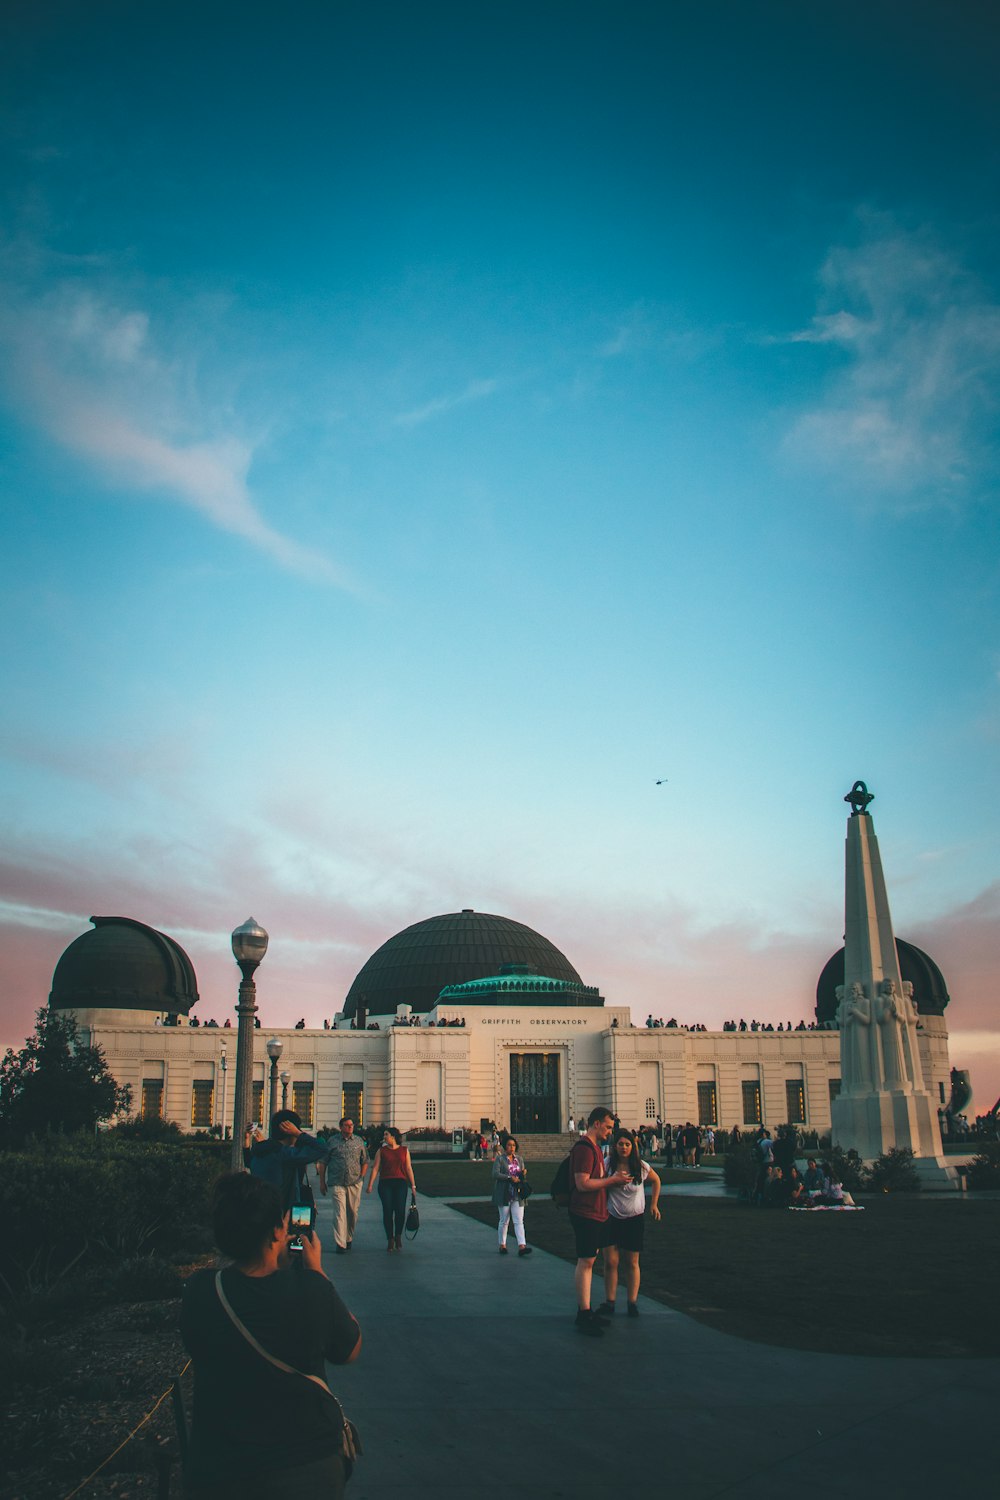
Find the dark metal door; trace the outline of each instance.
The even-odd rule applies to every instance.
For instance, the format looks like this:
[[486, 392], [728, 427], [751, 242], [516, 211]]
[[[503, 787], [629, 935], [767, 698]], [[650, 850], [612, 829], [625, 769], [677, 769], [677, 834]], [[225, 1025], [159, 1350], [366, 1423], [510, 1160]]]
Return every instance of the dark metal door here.
[[513, 1134], [556, 1133], [560, 1130], [559, 1087], [559, 1053], [524, 1053], [512, 1053], [510, 1057], [510, 1129]]

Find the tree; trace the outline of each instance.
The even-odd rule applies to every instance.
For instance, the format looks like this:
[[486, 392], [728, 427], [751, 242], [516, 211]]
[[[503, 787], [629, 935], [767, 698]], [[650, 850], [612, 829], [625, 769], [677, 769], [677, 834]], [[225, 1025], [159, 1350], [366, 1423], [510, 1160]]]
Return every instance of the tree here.
[[6, 1137], [16, 1139], [54, 1131], [66, 1133], [94, 1129], [98, 1121], [105, 1121], [131, 1108], [131, 1086], [120, 1086], [109, 1072], [102, 1047], [80, 1042], [76, 1020], [68, 1014], [43, 1008], [37, 1012], [35, 1032], [18, 1053], [9, 1048], [0, 1063], [0, 1127]]

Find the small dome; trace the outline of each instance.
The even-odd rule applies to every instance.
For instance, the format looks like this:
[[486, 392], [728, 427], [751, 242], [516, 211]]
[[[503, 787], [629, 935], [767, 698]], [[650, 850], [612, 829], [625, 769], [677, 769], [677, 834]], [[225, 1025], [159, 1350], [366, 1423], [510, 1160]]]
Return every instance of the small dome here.
[[355, 1015], [360, 1002], [371, 1015], [395, 1014], [398, 1005], [408, 1004], [416, 1014], [430, 1012], [444, 988], [497, 974], [504, 965], [526, 965], [538, 976], [567, 981], [582, 988], [582, 979], [563, 954], [551, 942], [527, 926], [504, 917], [469, 910], [437, 916], [414, 924], [389, 939], [369, 958], [353, 982], [343, 1007], [345, 1017]]
[[[902, 981], [913, 984], [913, 998], [919, 1014], [942, 1016], [950, 1000], [944, 979], [936, 963], [923, 951], [902, 939], [896, 939], [896, 946]], [[844, 983], [845, 963], [845, 951], [843, 947], [829, 959], [820, 976], [817, 985], [816, 1019], [820, 1022], [835, 1020], [837, 1007], [836, 988]]]
[[193, 967], [186, 953], [172, 938], [133, 919], [121, 917], [92, 917], [93, 929], [74, 940], [59, 958], [53, 977], [49, 1006], [54, 1009], [120, 1009], [186, 1014], [199, 998]]

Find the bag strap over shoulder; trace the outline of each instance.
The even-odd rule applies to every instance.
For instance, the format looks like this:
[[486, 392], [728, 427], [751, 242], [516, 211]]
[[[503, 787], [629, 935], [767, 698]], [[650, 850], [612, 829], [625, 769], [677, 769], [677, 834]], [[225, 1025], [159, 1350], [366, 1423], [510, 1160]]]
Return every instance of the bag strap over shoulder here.
[[239, 1318], [228, 1299], [222, 1285], [222, 1271], [217, 1271], [215, 1278], [216, 1292], [224, 1310], [237, 1330], [253, 1349], [270, 1364], [283, 1372], [299, 1376], [311, 1382], [327, 1394], [338, 1407], [342, 1424], [342, 1454], [351, 1466], [363, 1451], [359, 1432], [356, 1426], [347, 1416], [340, 1401], [321, 1377], [303, 1372], [273, 1356], [263, 1347]]
[[275, 1357], [264, 1348], [240, 1319], [228, 1299], [222, 1285], [222, 1271], [217, 1271], [215, 1279], [215, 1288], [222, 1306], [235, 1327], [255, 1351], [272, 1365], [286, 1373], [297, 1375], [312, 1382], [333, 1399], [340, 1406], [339, 1402], [325, 1381], [321, 1377], [300, 1371]]

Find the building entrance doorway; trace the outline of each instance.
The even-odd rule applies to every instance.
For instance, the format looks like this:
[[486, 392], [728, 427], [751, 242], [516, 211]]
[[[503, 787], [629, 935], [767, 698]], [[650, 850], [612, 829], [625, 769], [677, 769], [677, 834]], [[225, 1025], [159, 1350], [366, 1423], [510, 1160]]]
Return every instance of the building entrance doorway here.
[[354, 1123], [356, 1129], [360, 1129], [365, 1124], [364, 1115], [363, 1083], [349, 1083], [345, 1082], [342, 1087], [342, 1118], [350, 1118]]
[[514, 1052], [510, 1056], [510, 1130], [514, 1135], [536, 1133], [558, 1133], [560, 1129], [559, 1070], [559, 1053], [532, 1052], [524, 1054]]

